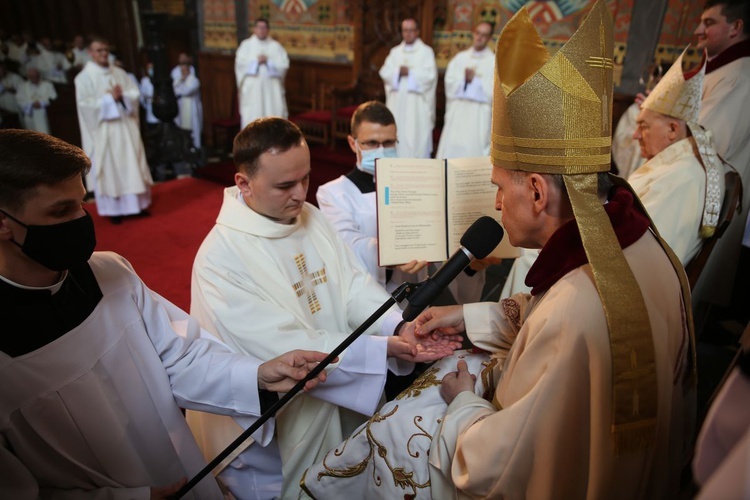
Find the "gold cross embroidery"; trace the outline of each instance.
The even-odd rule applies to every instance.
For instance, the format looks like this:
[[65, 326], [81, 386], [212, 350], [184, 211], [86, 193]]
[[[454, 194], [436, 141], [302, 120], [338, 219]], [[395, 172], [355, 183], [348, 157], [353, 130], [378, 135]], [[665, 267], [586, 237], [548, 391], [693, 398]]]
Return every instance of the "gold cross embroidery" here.
[[293, 284], [293, 289], [298, 298], [305, 294], [312, 315], [321, 310], [320, 304], [314, 289], [314, 287], [327, 282], [325, 267], [312, 273], [308, 272], [306, 261], [304, 254], [299, 254], [295, 256], [295, 262], [299, 271], [302, 276], [302, 280]]
[[602, 130], [606, 132], [610, 131], [609, 106], [609, 89], [607, 76], [609, 70], [613, 69], [613, 60], [606, 56], [606, 36], [603, 23], [600, 23], [599, 35], [600, 41], [600, 50], [601, 56], [591, 56], [587, 58], [585, 62], [592, 68], [601, 68], [602, 88]]

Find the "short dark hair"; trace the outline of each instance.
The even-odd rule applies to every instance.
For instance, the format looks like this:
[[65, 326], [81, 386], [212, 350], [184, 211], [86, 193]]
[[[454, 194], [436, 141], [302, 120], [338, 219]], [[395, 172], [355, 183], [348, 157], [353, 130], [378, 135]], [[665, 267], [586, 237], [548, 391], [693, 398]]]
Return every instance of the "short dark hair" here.
[[268, 19], [266, 18], [258, 18], [257, 20], [256, 18], [254, 25], [256, 25], [261, 22], [266, 24], [266, 27], [270, 29], [270, 23]]
[[389, 109], [382, 102], [372, 100], [359, 105], [352, 116], [350, 126], [350, 132], [352, 136], [356, 138], [360, 124], [366, 122], [374, 123], [385, 126], [395, 124], [395, 118]]
[[233, 144], [233, 159], [238, 172], [243, 172], [252, 177], [257, 173], [259, 157], [266, 152], [277, 153], [283, 153], [297, 146], [305, 144], [305, 139], [301, 130], [293, 123], [285, 119], [276, 117], [268, 117], [255, 120], [246, 126], [235, 138]]
[[743, 33], [746, 35], [750, 35], [750, 1], [746, 0], [705, 0], [703, 11], [716, 6], [721, 6], [721, 13], [727, 20], [730, 23], [734, 22], [740, 18], [743, 22]]
[[53, 136], [29, 130], [7, 129], [0, 131], [0, 206], [12, 211], [22, 210], [24, 204], [38, 186], [45, 185], [51, 186], [79, 175], [83, 176], [89, 171], [91, 164], [89, 159], [81, 149]]

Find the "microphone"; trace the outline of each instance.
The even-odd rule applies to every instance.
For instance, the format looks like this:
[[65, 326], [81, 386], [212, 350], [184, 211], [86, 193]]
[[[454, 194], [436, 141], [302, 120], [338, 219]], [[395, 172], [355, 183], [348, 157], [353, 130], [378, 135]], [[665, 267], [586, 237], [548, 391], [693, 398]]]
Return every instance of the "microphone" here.
[[489, 216], [483, 216], [476, 220], [465, 232], [460, 241], [460, 247], [435, 273], [421, 284], [417, 290], [407, 299], [409, 303], [403, 313], [402, 318], [407, 321], [412, 321], [429, 305], [433, 302], [442, 291], [446, 287], [476, 258], [482, 259], [488, 256], [502, 240], [504, 233], [499, 223]]

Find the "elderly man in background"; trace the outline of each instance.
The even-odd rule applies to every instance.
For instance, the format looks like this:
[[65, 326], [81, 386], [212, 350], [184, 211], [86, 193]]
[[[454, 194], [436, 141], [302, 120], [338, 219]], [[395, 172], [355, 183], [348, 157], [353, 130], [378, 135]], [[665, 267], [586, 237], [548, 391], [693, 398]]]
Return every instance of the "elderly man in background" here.
[[54, 86], [51, 82], [41, 79], [40, 71], [34, 67], [28, 69], [28, 81], [23, 82], [19, 87], [16, 95], [19, 105], [22, 110], [22, 120], [24, 128], [50, 134], [49, 122], [47, 114], [47, 106], [58, 97]]

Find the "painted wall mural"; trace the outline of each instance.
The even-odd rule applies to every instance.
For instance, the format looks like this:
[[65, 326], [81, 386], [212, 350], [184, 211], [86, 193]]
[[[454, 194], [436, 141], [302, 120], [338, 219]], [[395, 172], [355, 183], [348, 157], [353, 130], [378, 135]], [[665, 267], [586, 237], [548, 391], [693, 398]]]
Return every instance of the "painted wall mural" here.
[[203, 0], [203, 48], [210, 50], [235, 50], [237, 47], [237, 27], [235, 5], [234, 0]]

